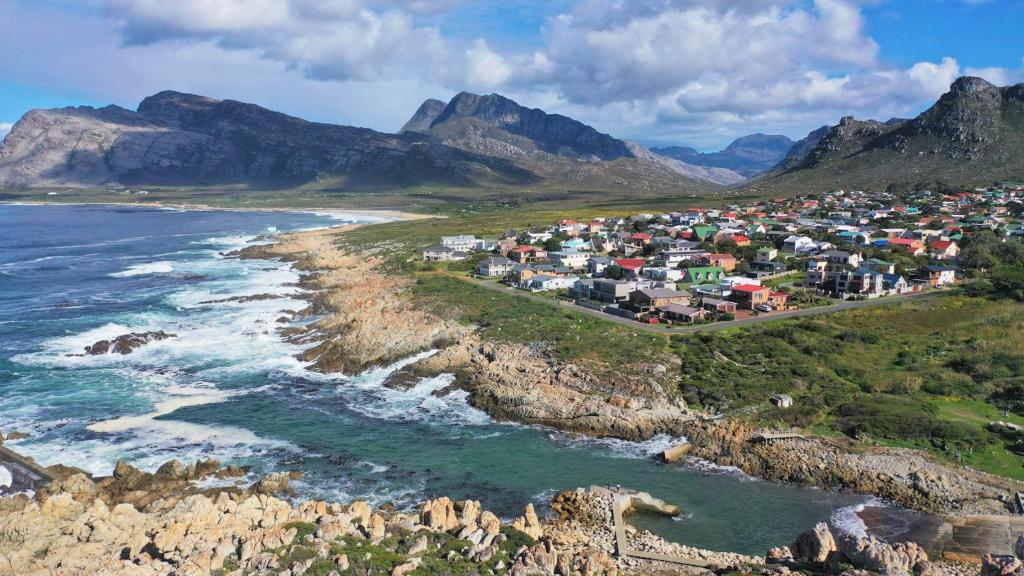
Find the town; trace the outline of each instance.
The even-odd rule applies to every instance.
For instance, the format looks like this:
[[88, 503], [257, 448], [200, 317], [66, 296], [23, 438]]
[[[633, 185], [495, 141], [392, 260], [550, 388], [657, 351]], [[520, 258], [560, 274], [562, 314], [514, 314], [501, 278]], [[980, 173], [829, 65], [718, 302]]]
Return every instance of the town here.
[[424, 266], [444, 266], [446, 262], [468, 262], [476, 278], [495, 280], [526, 292], [545, 294], [576, 305], [648, 324], [676, 325], [738, 320], [852, 300], [868, 300], [914, 294], [949, 287], [962, 281], [957, 269], [961, 240], [984, 229], [998, 231], [1006, 237], [1024, 237], [1020, 208], [1024, 185], [1006, 183], [988, 188], [946, 193], [923, 191], [900, 194], [837, 191], [818, 195], [775, 199], [717, 209], [692, 207], [678, 212], [637, 214], [627, 217], [566, 218], [550, 224], [505, 232], [501, 238], [485, 239], [470, 235], [447, 236], [421, 253]]

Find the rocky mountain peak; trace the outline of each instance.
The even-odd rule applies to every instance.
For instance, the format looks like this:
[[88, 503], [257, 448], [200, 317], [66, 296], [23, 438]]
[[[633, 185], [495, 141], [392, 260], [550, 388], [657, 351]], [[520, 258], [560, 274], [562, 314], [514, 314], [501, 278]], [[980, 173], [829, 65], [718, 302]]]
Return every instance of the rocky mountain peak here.
[[948, 94], [953, 95], [958, 95], [997, 90], [997, 87], [985, 80], [979, 77], [964, 76], [957, 79], [951, 86]]
[[516, 136], [522, 136], [532, 141], [538, 149], [560, 156], [591, 160], [610, 160], [634, 156], [625, 142], [598, 131], [592, 127], [568, 117], [556, 114], [549, 114], [540, 109], [524, 107], [512, 100], [499, 94], [479, 95], [467, 92], [461, 92], [453, 98], [431, 124], [431, 131], [451, 133], [452, 127], [465, 119], [486, 124], [498, 128]]
[[444, 111], [447, 105], [445, 102], [435, 99], [427, 99], [417, 110], [401, 129], [400, 132], [428, 132], [432, 124]]
[[908, 131], [912, 134], [926, 134], [947, 139], [967, 149], [961, 150], [969, 155], [977, 154], [975, 147], [995, 139], [1000, 128], [1000, 121], [1003, 91], [983, 79], [974, 77], [963, 77], [956, 80], [948, 91], [936, 103], [908, 125]]
[[154, 123], [173, 128], [185, 129], [196, 124], [202, 116], [214, 108], [220, 101], [208, 97], [168, 90], [157, 93], [142, 100], [137, 109], [138, 113]]

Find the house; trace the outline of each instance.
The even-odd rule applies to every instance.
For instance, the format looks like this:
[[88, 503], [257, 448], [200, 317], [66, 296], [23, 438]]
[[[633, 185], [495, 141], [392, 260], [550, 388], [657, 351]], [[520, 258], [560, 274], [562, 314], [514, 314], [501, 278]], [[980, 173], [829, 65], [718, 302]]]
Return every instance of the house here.
[[468, 257], [468, 252], [457, 250], [453, 248], [439, 245], [424, 249], [422, 254], [424, 262], [433, 262], [456, 261], [463, 260]]
[[509, 252], [515, 249], [519, 245], [513, 236], [512, 238], [504, 238], [496, 242], [495, 246], [498, 253], [504, 256], [508, 256]]
[[614, 264], [614, 259], [606, 256], [591, 256], [587, 259], [586, 266], [587, 272], [593, 275], [602, 275], [608, 266]]
[[455, 236], [442, 236], [441, 241], [442, 246], [455, 249], [455, 250], [467, 252], [477, 249], [480, 245], [482, 241], [478, 240], [472, 235], [459, 235]]
[[791, 396], [786, 394], [774, 394], [770, 399], [771, 403], [775, 406], [779, 408], [790, 408], [793, 404], [793, 400]]
[[638, 277], [642, 272], [642, 270], [646, 264], [646, 260], [642, 258], [620, 258], [615, 260], [615, 264], [621, 268], [628, 277]]
[[561, 276], [537, 275], [530, 279], [527, 286], [530, 291], [544, 291], [564, 289], [568, 289], [572, 288], [578, 278], [571, 276]]
[[925, 268], [923, 274], [929, 285], [933, 287], [938, 287], [955, 284], [956, 279], [956, 267], [931, 265]]
[[928, 250], [930, 256], [938, 260], [948, 260], [957, 258], [960, 251], [957, 243], [951, 240], [936, 240], [929, 243]]
[[872, 258], [862, 263], [862, 268], [875, 272], [885, 274], [891, 274], [895, 273], [895, 264], [878, 258]]
[[883, 280], [883, 288], [888, 291], [894, 292], [898, 294], [906, 291], [911, 287], [903, 276], [898, 274], [882, 274]]
[[580, 278], [573, 284], [571, 296], [578, 300], [591, 300], [594, 280], [589, 278]]
[[526, 285], [531, 278], [538, 275], [554, 275], [554, 267], [548, 264], [514, 264], [507, 275], [508, 280], [515, 285], [521, 286]]
[[698, 262], [701, 266], [719, 267], [728, 272], [734, 271], [737, 265], [737, 260], [733, 255], [726, 253], [712, 253], [700, 258]]
[[767, 303], [771, 291], [768, 287], [748, 284], [739, 284], [733, 286], [730, 298], [737, 303], [737, 307], [752, 310], [758, 306]]
[[666, 319], [678, 322], [689, 323], [703, 321], [706, 316], [706, 312], [702, 309], [693, 308], [679, 304], [671, 304], [661, 308], [660, 309], [662, 316]]
[[737, 305], [735, 302], [711, 298], [702, 298], [701, 305], [704, 310], [712, 312], [725, 313], [735, 313], [737, 309]]
[[505, 277], [512, 269], [514, 265], [513, 261], [503, 256], [493, 256], [485, 259], [480, 262], [477, 267], [477, 274], [481, 276], [490, 277]]
[[752, 243], [751, 239], [747, 236], [742, 234], [736, 234], [731, 237], [731, 240], [738, 246], [748, 246]]
[[884, 278], [882, 273], [875, 272], [864, 268], [853, 271], [840, 272], [834, 275], [834, 292], [839, 295], [853, 294], [856, 295], [864, 295], [881, 294], [884, 289]]
[[552, 263], [558, 266], [562, 266], [573, 269], [581, 269], [586, 267], [590, 255], [577, 251], [558, 251], [547, 254]]
[[827, 260], [829, 263], [850, 266], [855, 268], [860, 266], [860, 265], [863, 260], [860, 254], [841, 250], [831, 250], [823, 252], [819, 255]]
[[522, 263], [528, 263], [546, 260], [548, 255], [546, 251], [541, 248], [533, 247], [535, 246], [524, 245], [510, 251], [508, 256], [513, 260]]
[[786, 310], [788, 307], [788, 299], [790, 295], [786, 292], [776, 291], [771, 291], [769, 294], [767, 303], [775, 310]]
[[802, 236], [792, 235], [784, 239], [783, 248], [784, 251], [796, 253], [802, 253], [812, 251], [817, 249], [817, 246], [813, 239], [807, 236]]
[[629, 297], [631, 302], [638, 305], [654, 308], [659, 308], [671, 304], [688, 305], [690, 301], [691, 296], [690, 292], [674, 290], [666, 288], [644, 288], [631, 293]]
[[592, 299], [604, 302], [613, 303], [623, 302], [629, 299], [630, 293], [634, 291], [636, 286], [635, 282], [623, 280], [603, 279], [594, 279], [591, 294]]
[[902, 252], [912, 256], [917, 256], [925, 254], [926, 250], [923, 242], [919, 240], [907, 238], [891, 238], [889, 241], [889, 246], [894, 250]]
[[675, 267], [679, 266], [682, 262], [693, 262], [708, 254], [707, 252], [696, 250], [695, 251], [687, 250], [680, 251], [674, 250], [660, 252], [655, 258], [655, 263], [660, 266]]
[[678, 282], [683, 280], [685, 273], [683, 270], [677, 268], [663, 267], [646, 267], [644, 270], [644, 276], [654, 280]]
[[691, 267], [686, 269], [686, 273], [684, 277], [684, 281], [689, 283], [712, 282], [718, 281], [725, 277], [725, 272], [721, 267], [713, 266], [705, 267]]
[[755, 262], [760, 263], [773, 262], [778, 256], [778, 250], [774, 248], [762, 248], [757, 251]]
[[803, 283], [805, 287], [815, 287], [823, 284], [828, 280], [829, 274], [829, 264], [827, 260], [821, 259], [807, 261], [806, 271], [806, 275]]

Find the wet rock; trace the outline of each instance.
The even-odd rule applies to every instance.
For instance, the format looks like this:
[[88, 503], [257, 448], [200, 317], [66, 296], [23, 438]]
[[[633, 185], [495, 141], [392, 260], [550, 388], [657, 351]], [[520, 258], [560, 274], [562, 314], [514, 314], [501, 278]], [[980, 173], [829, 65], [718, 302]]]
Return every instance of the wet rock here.
[[100, 340], [90, 346], [85, 346], [85, 355], [101, 355], [109, 353], [128, 354], [141, 347], [151, 342], [164, 340], [170, 338], [176, 337], [176, 334], [169, 334], [161, 330], [157, 331], [123, 334], [111, 340]]

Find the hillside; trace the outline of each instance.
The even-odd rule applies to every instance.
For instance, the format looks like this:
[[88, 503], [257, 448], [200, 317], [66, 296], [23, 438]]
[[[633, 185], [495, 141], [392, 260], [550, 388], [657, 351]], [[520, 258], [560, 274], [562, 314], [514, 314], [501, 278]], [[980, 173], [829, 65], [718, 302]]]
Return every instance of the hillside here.
[[767, 175], [745, 187], [749, 191], [767, 194], [792, 193], [809, 193], [838, 189], [878, 190], [923, 187], [938, 188], [987, 185], [995, 181], [1024, 179], [1024, 84], [999, 88], [980, 78], [965, 77], [957, 80], [936, 103], [914, 119], [883, 122], [845, 118], [837, 125], [816, 131], [795, 146], [789, 157]]
[[795, 143], [789, 138], [783, 135], [768, 135], [759, 133], [737, 138], [721, 151], [708, 153], [702, 153], [693, 148], [682, 146], [674, 146], [659, 148], [652, 148], [652, 152], [694, 165], [731, 170], [745, 177], [752, 177], [770, 170], [787, 156]]
[[[351, 191], [432, 187], [448, 188], [543, 189], [661, 193], [703, 193], [715, 187], [654, 162], [637, 161], [625, 143], [572, 120], [535, 111], [513, 123], [508, 107], [494, 106], [505, 98], [464, 95], [448, 104], [428, 100], [400, 134], [386, 134], [369, 129], [312, 122], [242, 102], [167, 91], [145, 98], [135, 111], [115, 106], [99, 108], [81, 107], [30, 111], [19, 120], [0, 146], [0, 188], [14, 189], [63, 187], [148, 186], [241, 186], [255, 189], [303, 187], [309, 189]], [[513, 137], [519, 146], [543, 152], [533, 155], [512, 154], [496, 142]], [[440, 121], [446, 131], [463, 137], [439, 138], [416, 131]], [[475, 139], [473, 133], [501, 134], [500, 138]]]

